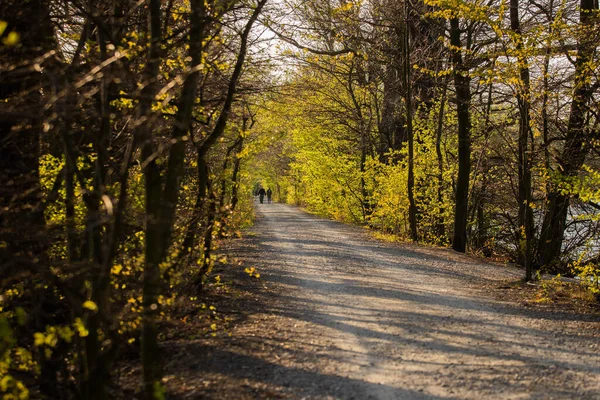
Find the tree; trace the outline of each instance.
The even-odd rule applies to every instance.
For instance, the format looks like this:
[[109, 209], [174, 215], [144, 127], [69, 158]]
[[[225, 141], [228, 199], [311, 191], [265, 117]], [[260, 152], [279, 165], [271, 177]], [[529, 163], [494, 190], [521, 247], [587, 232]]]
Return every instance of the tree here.
[[418, 240], [417, 223], [417, 213], [414, 195], [414, 134], [412, 121], [413, 117], [412, 101], [411, 62], [410, 47], [410, 43], [409, 10], [408, 2], [405, 2], [405, 18], [404, 41], [404, 79], [405, 93], [406, 125], [408, 140], [408, 166], [407, 189], [407, 193], [409, 201], [409, 215], [410, 235], [412, 240], [416, 242]]
[[540, 265], [550, 266], [559, 263], [566, 226], [567, 217], [572, 196], [561, 188], [562, 182], [567, 182], [578, 174], [584, 162], [589, 149], [587, 144], [593, 131], [590, 131], [587, 124], [588, 106], [598, 84], [591, 84], [588, 74], [593, 66], [593, 55], [597, 45], [596, 39], [593, 33], [597, 26], [598, 3], [588, 0], [581, 0], [579, 17], [580, 21], [577, 40], [577, 54], [574, 64], [573, 93], [564, 144], [561, 154], [558, 159], [558, 171], [554, 172], [552, 187], [548, 196], [548, 207], [543, 221], [538, 252], [538, 261]]
[[452, 245], [453, 249], [460, 252], [466, 252], [467, 238], [468, 201], [470, 166], [470, 152], [471, 146], [470, 141], [471, 119], [469, 110], [471, 98], [470, 79], [465, 65], [463, 61], [462, 53], [461, 30], [459, 24], [459, 17], [453, 16], [450, 20], [450, 41], [452, 48], [452, 59], [454, 82], [456, 92], [458, 127], [458, 159], [459, 165], [456, 192], [456, 204]]
[[[45, 248], [43, 241], [45, 226], [41, 205], [42, 197], [38, 169], [41, 152], [40, 145], [40, 137], [43, 132], [42, 120], [43, 110], [43, 99], [39, 91], [44, 85], [47, 89], [49, 83], [40, 71], [42, 65], [50, 70], [56, 66], [55, 54], [57, 46], [48, 8], [43, 1], [30, 0], [21, 2], [4, 2], [0, 8], [0, 27], [2, 70], [0, 70], [0, 98], [2, 102], [2, 111], [0, 115], [0, 186], [2, 193], [0, 204], [0, 243], [4, 243], [0, 254], [0, 261], [4, 268], [14, 268], [23, 263], [29, 268], [26, 264], [30, 261], [41, 264]], [[33, 25], [28, 16], [34, 16]]]
[[517, 99], [519, 111], [518, 166], [518, 180], [519, 226], [520, 234], [523, 238], [520, 247], [520, 260], [526, 269], [526, 280], [530, 281], [532, 277], [532, 243], [534, 231], [533, 214], [531, 207], [532, 201], [531, 174], [531, 147], [529, 143], [532, 136], [531, 130], [530, 105], [531, 94], [529, 65], [524, 48], [519, 16], [519, 5], [518, 0], [510, 0], [510, 21], [517, 61], [519, 68], [519, 83], [517, 87]]
[[[1, 372], [13, 368], [33, 380], [41, 369], [40, 389], [51, 399], [76, 393], [83, 398], [106, 398], [113, 365], [121, 349], [135, 339], [140, 325], [145, 398], [161, 397], [158, 328], [165, 296], [165, 278], [174, 267], [174, 255], [183, 238], [184, 222], [189, 220], [190, 186], [200, 183], [190, 173], [194, 143], [220, 158], [222, 149], [215, 145], [230, 123], [230, 110], [238, 99], [240, 75], [247, 64], [246, 54], [253, 45], [250, 31], [267, 2], [159, 1], [155, 0], [133, 3], [122, 0], [106, 3], [58, 0], [44, 1], [9, 2], [0, 6], [1, 102], [0, 126], [3, 196], [1, 202], [0, 256], [3, 271], [2, 288], [20, 295], [3, 302], [0, 319], [10, 347], [2, 350]], [[20, 364], [9, 357], [17, 351], [30, 356], [32, 363]], [[21, 304], [37, 304], [41, 307], [21, 311]], [[13, 336], [13, 330], [29, 329], [25, 335]], [[10, 291], [24, 284], [31, 289]], [[25, 313], [27, 320], [14, 318]]]

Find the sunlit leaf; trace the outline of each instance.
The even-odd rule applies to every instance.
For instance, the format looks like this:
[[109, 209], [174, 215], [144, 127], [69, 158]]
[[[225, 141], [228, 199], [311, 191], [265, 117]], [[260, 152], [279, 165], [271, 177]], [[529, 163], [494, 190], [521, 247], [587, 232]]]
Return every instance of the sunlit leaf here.
[[7, 36], [7, 37], [3, 39], [3, 44], [7, 46], [12, 46], [17, 45], [20, 39], [20, 35], [16, 32], [10, 32]]
[[98, 310], [97, 304], [90, 300], [83, 302], [83, 308], [87, 309], [91, 311], [95, 312], [99, 311]]

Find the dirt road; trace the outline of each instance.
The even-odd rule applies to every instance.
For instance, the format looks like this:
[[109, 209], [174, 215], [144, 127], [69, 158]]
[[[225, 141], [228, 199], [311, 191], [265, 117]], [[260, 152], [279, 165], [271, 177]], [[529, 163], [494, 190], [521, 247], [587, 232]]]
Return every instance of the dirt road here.
[[251, 315], [247, 322], [233, 333], [235, 346], [214, 355], [227, 362], [213, 364], [212, 372], [235, 378], [242, 387], [254, 387], [255, 392], [228, 393], [227, 397], [286, 398], [400, 399], [600, 399], [600, 324], [597, 317], [585, 317], [538, 311], [501, 301], [486, 289], [508, 279], [518, 279], [522, 274], [518, 270], [490, 264], [446, 250], [385, 243], [374, 240], [363, 229], [321, 219], [281, 204], [257, 204], [258, 220], [248, 239], [235, 252], [245, 265], [257, 267], [264, 285], [271, 293], [265, 313]]

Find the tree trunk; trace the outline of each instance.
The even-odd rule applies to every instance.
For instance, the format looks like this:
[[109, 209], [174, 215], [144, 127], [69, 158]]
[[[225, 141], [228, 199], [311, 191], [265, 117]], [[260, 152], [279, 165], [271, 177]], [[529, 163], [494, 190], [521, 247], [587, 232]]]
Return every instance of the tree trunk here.
[[[477, 233], [475, 239], [475, 247], [478, 249], [483, 249], [485, 255], [489, 254], [489, 249], [486, 245], [488, 237], [486, 216], [485, 215], [485, 204], [487, 199], [488, 187], [489, 159], [485, 156], [481, 156], [481, 180], [480, 189], [476, 203]], [[484, 143], [488, 144], [490, 129], [490, 119], [493, 100], [493, 83], [489, 83], [485, 113], [484, 136]], [[493, 68], [496, 64], [495, 59], [492, 64]]]
[[407, 181], [408, 201], [408, 219], [410, 230], [410, 237], [414, 243], [419, 240], [417, 233], [417, 207], [415, 201], [415, 162], [414, 139], [414, 134], [412, 122], [413, 118], [412, 99], [412, 90], [410, 56], [410, 28], [408, 24], [408, 2], [405, 2], [404, 13], [405, 22], [404, 27], [404, 100], [406, 108], [406, 132], [408, 140], [408, 177]]
[[385, 155], [391, 150], [398, 150], [402, 145], [405, 134], [404, 129], [404, 121], [401, 120], [398, 109], [401, 102], [401, 88], [398, 69], [393, 65], [393, 61], [390, 61], [389, 65], [387, 65], [383, 83], [383, 101], [381, 113], [381, 120], [379, 126], [379, 136], [378, 153], [380, 161], [384, 163], [389, 161], [389, 156]]
[[[43, 209], [41, 203], [43, 195], [39, 177], [40, 146], [43, 130], [42, 125], [44, 98], [51, 90], [45, 85], [44, 76], [40, 71], [40, 65], [48, 73], [55, 72], [54, 64], [55, 60], [51, 53], [58, 48], [47, 2], [40, 0], [3, 0], [0, 4], [0, 20], [7, 23], [3, 39], [12, 31], [20, 35], [16, 45], [4, 45], [0, 38], [0, 265], [8, 271], [22, 271], [26, 268], [43, 276], [48, 267], [46, 253], [48, 242]], [[53, 358], [40, 360], [39, 389], [43, 397], [54, 398], [59, 397], [57, 361]], [[43, 315], [36, 319], [34, 329], [44, 330], [46, 326], [54, 323], [53, 316]], [[40, 308], [54, 311], [56, 304], [44, 294], [45, 290], [40, 290]]]
[[466, 252], [467, 238], [468, 200], [470, 172], [470, 132], [471, 128], [470, 113], [470, 102], [471, 98], [470, 89], [470, 79], [462, 58], [462, 47], [460, 34], [459, 20], [453, 17], [450, 21], [450, 31], [452, 50], [452, 60], [454, 72], [454, 81], [456, 92], [458, 127], [458, 160], [459, 164], [456, 191], [456, 202], [455, 211], [454, 232], [452, 246], [455, 251], [462, 252]]
[[447, 77], [444, 81], [442, 91], [442, 97], [440, 101], [440, 106], [437, 124], [436, 135], [436, 152], [438, 168], [437, 175], [437, 199], [439, 207], [439, 214], [437, 224], [437, 234], [440, 238], [440, 242], [443, 242], [446, 235], [445, 226], [445, 222], [443, 217], [444, 211], [444, 202], [443, 197], [444, 183], [443, 174], [444, 170], [443, 163], [443, 157], [441, 149], [441, 142], [443, 131], [443, 125], [447, 92], [448, 82]]
[[212, 257], [213, 238], [214, 226], [216, 214], [216, 197], [212, 185], [212, 183], [209, 179], [207, 189], [209, 193], [208, 199], [207, 224], [204, 235], [203, 252], [203, 261], [199, 273], [198, 279], [196, 283], [199, 290], [201, 290], [211, 271], [213, 264], [211, 257]]
[[238, 202], [239, 180], [238, 178], [240, 170], [241, 164], [241, 158], [237, 155], [241, 153], [243, 146], [243, 137], [240, 141], [236, 150], [236, 156], [234, 160], [234, 164], [231, 181], [232, 181], [231, 207], [230, 210], [231, 214], [235, 210]]
[[142, 300], [142, 322], [141, 347], [144, 397], [148, 399], [159, 399], [161, 394], [160, 382], [162, 375], [158, 342], [158, 330], [156, 321], [159, 313], [158, 304], [158, 299], [160, 292], [160, 273], [159, 266], [161, 261], [163, 240], [160, 221], [162, 183], [160, 175], [160, 171], [155, 159], [156, 150], [154, 144], [152, 134], [154, 124], [151, 115], [151, 109], [152, 103], [158, 91], [158, 83], [160, 60], [160, 48], [162, 40], [161, 25], [161, 0], [150, 0], [148, 12], [148, 27], [150, 34], [149, 50], [147, 64], [144, 78], [148, 82], [141, 94], [138, 118], [140, 124], [136, 130], [137, 141], [142, 147], [142, 165], [144, 165], [146, 222], [145, 231], [145, 263], [143, 277]]
[[[0, 45], [0, 105], [2, 112], [0, 116], [0, 243], [4, 244], [0, 250], [0, 265], [11, 265], [21, 258], [37, 264], [41, 262], [45, 248], [45, 224], [43, 212], [39, 205], [42, 198], [38, 169], [40, 153], [40, 139], [42, 131], [42, 98], [40, 92], [42, 84], [42, 74], [35, 70], [33, 61], [56, 49], [56, 42], [49, 12], [44, 1], [38, 0], [28, 1], [3, 1], [0, 7], [0, 20], [7, 22], [6, 33], [14, 30], [21, 36], [18, 45], [10, 46]], [[14, 108], [9, 108], [9, 104], [13, 104]]]
[[361, 154], [359, 167], [361, 176], [360, 179], [361, 201], [362, 214], [363, 218], [363, 223], [367, 223], [369, 217], [371, 213], [371, 208], [369, 199], [369, 195], [368, 191], [366, 187], [365, 175], [366, 169], [367, 145], [367, 140], [366, 135], [367, 135], [361, 121], [361, 133], [360, 148]]
[[[75, 168], [71, 159], [68, 155], [66, 158], [66, 167], [64, 171], [65, 177], [65, 212], [67, 236], [67, 251], [70, 263], [74, 263], [79, 260], [75, 216], [75, 184], [74, 180]], [[70, 146], [70, 143], [65, 143], [65, 146]], [[66, 148], [64, 154], [68, 154]]]
[[[99, 333], [108, 334], [108, 326], [102, 322], [110, 320], [110, 270], [112, 266], [111, 260], [107, 260], [108, 252], [106, 246], [109, 242], [104, 233], [102, 210], [100, 206], [101, 199], [106, 194], [107, 178], [107, 166], [109, 158], [108, 152], [111, 133], [110, 111], [111, 91], [110, 75], [112, 66], [108, 65], [104, 69], [99, 81], [96, 107], [99, 118], [99, 130], [93, 134], [93, 147], [97, 156], [95, 161], [94, 176], [94, 191], [86, 195], [87, 220], [86, 225], [88, 252], [87, 256], [91, 269], [91, 300], [97, 305], [97, 310], [88, 314], [87, 322], [89, 333], [86, 339], [86, 356], [88, 375], [88, 388], [90, 399], [99, 400], [105, 399], [107, 395], [105, 388], [109, 378], [110, 372], [107, 363], [106, 350], [102, 350], [102, 340]], [[109, 21], [106, 29], [97, 29], [95, 39], [100, 52], [100, 61], [105, 61], [108, 57], [107, 49], [108, 39], [106, 30], [113, 26], [113, 21]], [[115, 9], [102, 10], [96, 7], [97, 3], [92, 1], [89, 6], [91, 14], [100, 16], [104, 14], [112, 15]]]
[[[551, 57], [552, 55], [552, 39], [550, 38], [546, 41], [546, 45], [542, 75], [543, 77], [543, 89], [541, 115], [542, 121], [544, 156], [544, 166], [546, 174], [550, 174], [551, 170], [550, 138], [549, 115], [548, 109], [550, 93], [549, 74]], [[544, 226], [545, 222], [544, 221], [540, 235], [540, 239], [537, 243], [535, 251], [536, 259], [535, 258], [536, 267], [540, 266], [540, 260], [539, 253], [545, 230]], [[552, 187], [550, 179], [546, 178], [545, 187], [546, 192], [549, 196], [552, 192]], [[554, 20], [554, 18], [551, 11], [549, 18], [550, 22]], [[553, 10], [553, 1], [551, 0], [550, 3], [549, 10]], [[546, 212], [549, 210], [546, 207]], [[549, 203], [545, 205], [548, 207]]]
[[[221, 185], [220, 195], [218, 203], [218, 207], [219, 223], [217, 235], [219, 237], [224, 237], [224, 229], [226, 228], [228, 216], [231, 215], [231, 207], [226, 205], [227, 186], [228, 180], [232, 185], [232, 198], [233, 196], [237, 181], [237, 177], [236, 164], [239, 171], [239, 163], [236, 163], [239, 159], [238, 155], [241, 150], [240, 143], [243, 143], [243, 134], [240, 134], [233, 145], [228, 148], [222, 168], [223, 174]], [[234, 161], [234, 166], [232, 175], [235, 174], [234, 180], [225, 178], [227, 169], [229, 165], [230, 157], [233, 157]], [[245, 132], [247, 128], [247, 119], [244, 117], [242, 131]]]
[[530, 281], [532, 277], [531, 246], [533, 233], [533, 213], [531, 207], [532, 196], [531, 191], [531, 156], [529, 139], [531, 135], [530, 116], [530, 76], [527, 58], [524, 54], [518, 8], [518, 0], [510, 0], [510, 15], [511, 29], [515, 36], [515, 46], [519, 68], [519, 86], [517, 90], [517, 99], [520, 115], [518, 147], [518, 195], [519, 211], [518, 226], [519, 248], [519, 259], [526, 270], [526, 281]]
[[406, 125], [408, 144], [408, 166], [407, 189], [409, 204], [409, 220], [410, 236], [412, 241], [418, 242], [417, 221], [417, 213], [414, 195], [415, 178], [414, 175], [414, 134], [413, 127], [412, 90], [411, 74], [410, 55], [410, 32], [408, 12], [408, 2], [405, 2], [405, 22], [403, 50], [404, 50], [404, 86], [406, 114]]
[[161, 221], [164, 241], [163, 246], [163, 257], [166, 257], [171, 241], [172, 232], [183, 172], [185, 156], [186, 135], [190, 134], [192, 119], [192, 111], [196, 100], [200, 75], [200, 68], [202, 61], [203, 42], [205, 33], [206, 5], [204, 0], [191, 0], [189, 47], [189, 54], [190, 62], [188, 74], [184, 83], [172, 134], [173, 143], [170, 150], [162, 201]]
[[[575, 74], [574, 89], [567, 129], [566, 139], [559, 161], [560, 178], [569, 178], [578, 174], [584, 162], [588, 149], [585, 145], [587, 140], [585, 129], [587, 109], [587, 105], [593, 95], [588, 78], [588, 65], [592, 60], [596, 46], [595, 37], [589, 31], [597, 17], [594, 11], [598, 9], [598, 3], [594, 0], [580, 0], [580, 37], [578, 43], [577, 58], [575, 62]], [[548, 196], [548, 208], [543, 221], [538, 254], [538, 264], [552, 267], [559, 263], [560, 259], [571, 195], [560, 191], [554, 184]]]
[[186, 260], [188, 255], [191, 254], [196, 242], [197, 233], [202, 224], [204, 211], [203, 207], [205, 203], [208, 181], [208, 166], [203, 156], [197, 151], [197, 189], [193, 215], [192, 219], [188, 226], [186, 234], [180, 251], [178, 264]]

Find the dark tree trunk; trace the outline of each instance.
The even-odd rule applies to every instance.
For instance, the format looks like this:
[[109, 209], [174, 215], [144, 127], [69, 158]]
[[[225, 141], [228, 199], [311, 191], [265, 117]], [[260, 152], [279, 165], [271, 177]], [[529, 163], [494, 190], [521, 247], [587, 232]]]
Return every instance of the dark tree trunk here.
[[458, 127], [458, 160], [459, 164], [456, 191], [456, 202], [455, 211], [454, 232], [452, 246], [455, 251], [462, 252], [466, 252], [467, 240], [468, 202], [470, 171], [470, 152], [471, 148], [470, 137], [471, 124], [470, 117], [470, 102], [471, 98], [470, 89], [470, 82], [465, 65], [463, 65], [461, 35], [458, 18], [452, 18], [450, 21], [450, 31], [452, 50], [452, 61], [454, 72], [454, 83], [456, 92]]
[[371, 207], [369, 197], [369, 193], [366, 186], [365, 175], [366, 170], [367, 148], [368, 147], [367, 140], [367, 134], [364, 127], [361, 130], [360, 150], [361, 152], [360, 163], [359, 167], [361, 175], [360, 181], [361, 195], [361, 205], [362, 211], [363, 223], [367, 223], [368, 219], [371, 214]]
[[408, 2], [405, 2], [405, 23], [403, 48], [404, 52], [404, 86], [406, 114], [406, 124], [408, 148], [408, 166], [407, 191], [409, 202], [409, 220], [410, 236], [413, 242], [418, 242], [417, 221], [417, 212], [414, 192], [415, 188], [414, 165], [414, 142], [412, 96], [411, 68], [410, 61], [410, 34]]
[[[231, 181], [232, 183], [231, 206], [230, 211], [232, 213], [236, 209], [238, 201], [239, 181], [239, 175], [241, 164], [241, 158], [236, 156], [234, 160], [234, 164]], [[236, 150], [236, 154], [240, 154], [242, 150], [243, 146], [243, 139], [240, 141]]]
[[[28, 270], [43, 276], [48, 267], [46, 253], [48, 242], [42, 203], [42, 192], [39, 178], [40, 142], [42, 138], [45, 96], [51, 91], [40, 69], [40, 65], [49, 73], [56, 73], [57, 59], [50, 53], [58, 48], [47, 2], [40, 0], [9, 0], [0, 2], [0, 20], [7, 23], [4, 34], [0, 39], [0, 265], [10, 274]], [[60, 395], [58, 384], [58, 369], [61, 363], [55, 356], [40, 361], [39, 389], [44, 397], [55, 398]], [[44, 315], [35, 315], [35, 329], [44, 331], [47, 325], [54, 324], [56, 301], [50, 291], [40, 290], [36, 295]], [[11, 32], [15, 32], [20, 36], [16, 45], [6, 45], [1, 42]]]
[[533, 237], [533, 213], [531, 207], [532, 196], [531, 191], [531, 155], [529, 139], [531, 135], [530, 118], [530, 77], [528, 61], [523, 52], [523, 47], [518, 8], [518, 0], [510, 0], [510, 13], [511, 29], [515, 35], [517, 56], [519, 67], [520, 82], [517, 91], [517, 100], [519, 108], [520, 118], [518, 146], [518, 195], [519, 211], [518, 226], [519, 248], [519, 259], [526, 270], [526, 281], [530, 281], [532, 277], [531, 249]]
[[159, 399], [162, 372], [158, 342], [158, 334], [157, 319], [159, 311], [158, 306], [158, 298], [160, 294], [160, 268], [163, 240], [160, 221], [162, 184], [159, 167], [156, 162], [155, 157], [156, 150], [152, 135], [154, 124], [151, 115], [151, 106], [158, 90], [158, 83], [160, 60], [160, 47], [162, 43], [161, 22], [161, 0], [150, 0], [148, 11], [148, 28], [150, 40], [148, 56], [144, 78], [147, 83], [141, 94], [138, 118], [140, 124], [136, 130], [136, 140], [142, 147], [142, 165], [144, 165], [146, 222], [145, 223], [145, 263], [143, 276], [141, 352], [142, 364], [144, 398], [149, 399]]
[[73, 263], [79, 260], [78, 249], [76, 224], [75, 221], [75, 191], [74, 170], [75, 168], [69, 156], [66, 156], [66, 167], [64, 171], [65, 179], [65, 209], [67, 238], [67, 252], [69, 257], [69, 261]]
[[[231, 202], [233, 202], [234, 193], [237, 198], [237, 174], [239, 170], [239, 159], [238, 155], [242, 150], [244, 135], [240, 134], [233, 145], [228, 148], [222, 168], [223, 174], [219, 199], [218, 204], [219, 224], [217, 236], [224, 237], [227, 226], [229, 216], [232, 212], [231, 205], [226, 205], [227, 189], [227, 183], [230, 182], [232, 186], [231, 191]], [[233, 157], [234, 163], [232, 175], [231, 179], [226, 178], [227, 169], [229, 165], [230, 157]], [[242, 132], [247, 131], [247, 118], [243, 118]]]
[[[481, 181], [479, 191], [477, 195], [476, 205], [477, 230], [474, 242], [476, 248], [484, 251], [484, 255], [488, 256], [489, 250], [486, 245], [488, 238], [488, 224], [485, 213], [485, 206], [488, 196], [488, 180], [489, 166], [488, 157], [482, 155], [481, 166]], [[488, 144], [490, 129], [490, 118], [493, 99], [493, 84], [490, 83], [488, 90], [488, 95], [485, 113], [484, 136], [484, 142]]]
[[[108, 328], [104, 322], [110, 320], [110, 270], [112, 266], [112, 260], [107, 260], [108, 252], [106, 246], [109, 241], [104, 233], [103, 218], [103, 212], [100, 206], [101, 199], [105, 195], [108, 177], [107, 168], [109, 157], [109, 146], [111, 135], [110, 108], [111, 96], [110, 92], [115, 89], [111, 82], [111, 65], [104, 67], [98, 83], [98, 93], [96, 97], [96, 110], [99, 116], [98, 131], [94, 132], [92, 140], [94, 150], [97, 156], [94, 167], [94, 192], [85, 194], [87, 211], [86, 232], [87, 261], [91, 266], [91, 299], [97, 306], [97, 311], [90, 313], [87, 317], [88, 335], [85, 339], [88, 378], [86, 390], [89, 394], [89, 399], [100, 400], [106, 399], [107, 394], [105, 388], [110, 376], [109, 368], [107, 364], [106, 352], [103, 348], [100, 332], [108, 333]], [[95, 43], [99, 47], [100, 63], [107, 59], [108, 34], [115, 21], [110, 20], [103, 29], [96, 30]], [[107, 7], [103, 10], [94, 2], [90, 2], [90, 12], [94, 15], [114, 15], [114, 7]], [[74, 149], [70, 149], [71, 154], [75, 153]], [[74, 158], [70, 163], [75, 164]], [[66, 146], [71, 145], [70, 140]]]
[[[0, 46], [0, 243], [5, 243], [0, 250], [0, 264], [4, 266], [15, 264], [21, 261], [38, 264], [42, 261], [45, 248], [45, 224], [43, 212], [39, 206], [42, 198], [38, 169], [40, 153], [40, 141], [42, 130], [43, 99], [41, 95], [42, 75], [35, 67], [38, 58], [43, 58], [57, 48], [54, 32], [46, 2], [41, 0], [7, 0], [0, 5], [0, 20], [8, 23], [3, 38], [10, 32], [14, 31], [21, 35], [17, 46]], [[44, 63], [52, 63], [52, 57]]]
[[[587, 105], [593, 94], [588, 81], [588, 64], [592, 59], [596, 45], [595, 37], [589, 31], [597, 16], [593, 11], [598, 9], [598, 3], [594, 0], [580, 0], [580, 24], [582, 29], [578, 44], [577, 57], [575, 64], [575, 74], [574, 89], [567, 129], [565, 144], [559, 160], [559, 168], [561, 176], [565, 178], [576, 176], [579, 172], [584, 162], [588, 149], [585, 145], [587, 141], [585, 124], [587, 111]], [[550, 266], [557, 265], [560, 259], [571, 196], [560, 191], [554, 184], [548, 196], [548, 208], [543, 221], [538, 253], [538, 261], [540, 265]]]
[[186, 143], [186, 135], [190, 134], [192, 119], [192, 111], [197, 97], [200, 74], [199, 68], [202, 62], [202, 51], [205, 32], [206, 6], [204, 0], [191, 0], [189, 47], [189, 54], [190, 62], [188, 74], [184, 82], [176, 116], [174, 129], [172, 133], [173, 143], [170, 150], [162, 202], [161, 221], [164, 241], [163, 248], [163, 257], [165, 257], [171, 242], [171, 231], [173, 226], [183, 173]]
[[[393, 65], [387, 65], [383, 83], [383, 99], [381, 120], [379, 126], [379, 133], [378, 154], [381, 162], [386, 162], [390, 159], [386, 154], [391, 150], [399, 150], [405, 141], [406, 136], [403, 117], [399, 108], [402, 99], [400, 74], [397, 68]], [[394, 59], [390, 64], [397, 63]]]
[[436, 152], [438, 168], [437, 175], [437, 199], [439, 207], [439, 214], [437, 224], [437, 234], [440, 238], [440, 242], [444, 241], [446, 236], [445, 221], [443, 217], [444, 211], [444, 202], [443, 197], [444, 183], [443, 174], [444, 170], [443, 161], [443, 157], [441, 148], [443, 131], [443, 126], [448, 84], [447, 78], [443, 81], [442, 95], [440, 102], [440, 106], [437, 124], [436, 135]]
[[208, 166], [203, 156], [197, 151], [197, 189], [193, 215], [192, 219], [189, 224], [187, 230], [182, 246], [179, 257], [180, 259], [178, 263], [180, 263], [186, 259], [196, 245], [197, 234], [202, 225], [208, 182]]
[[197, 283], [198, 288], [201, 289], [206, 280], [207, 280], [213, 265], [212, 257], [214, 225], [216, 216], [216, 197], [212, 186], [212, 182], [209, 180], [207, 186], [208, 196], [207, 225], [204, 233], [203, 252], [203, 261], [199, 273]]

